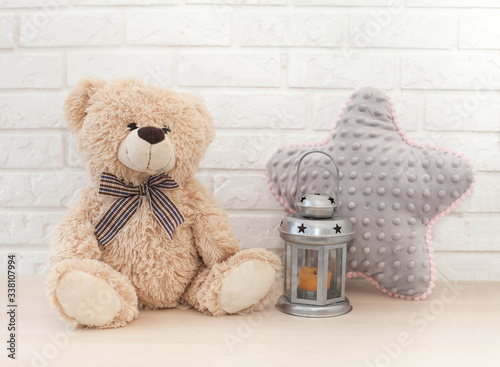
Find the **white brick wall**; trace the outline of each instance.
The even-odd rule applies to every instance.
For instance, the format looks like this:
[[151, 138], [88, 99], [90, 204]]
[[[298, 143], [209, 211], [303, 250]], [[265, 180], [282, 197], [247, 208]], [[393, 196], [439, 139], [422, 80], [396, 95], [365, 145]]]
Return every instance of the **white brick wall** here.
[[214, 117], [218, 136], [201, 164], [199, 177], [227, 211], [243, 247], [259, 246], [279, 252], [282, 245], [275, 228], [285, 214], [268, 189], [263, 174], [268, 156], [283, 143], [325, 138], [350, 91], [365, 84], [383, 87], [394, 97], [400, 120], [412, 139], [456, 148], [470, 157], [478, 171], [476, 189], [456, 211], [436, 224], [433, 234], [439, 268], [451, 279], [476, 280], [500, 280], [500, 192], [497, 187], [500, 177], [500, 27], [500, 1], [494, 0], [49, 0], [0, 0], [0, 270], [5, 268], [5, 252], [16, 251], [20, 256], [22, 273], [45, 272], [50, 233], [78, 189], [88, 181], [60, 110], [69, 88], [88, 74], [107, 78], [135, 76], [154, 83], [203, 95]]
[[437, 52], [417, 54], [413, 53], [402, 56], [401, 65], [401, 89], [442, 90], [500, 90], [500, 52], [469, 52], [463, 51], [459, 53], [454, 53], [438, 54]]
[[215, 52], [199, 51], [195, 53], [182, 53], [179, 58], [179, 86], [225, 87], [279, 87], [281, 83], [281, 56], [278, 52], [267, 53], [252, 53], [236, 51]]
[[318, 88], [341, 89], [353, 89], [362, 85], [375, 85], [387, 89], [392, 89], [394, 85], [394, 55], [390, 53], [372, 52], [368, 54], [351, 50], [343, 51], [324, 51], [320, 53], [310, 53], [298, 50], [290, 51], [288, 59], [288, 83], [291, 88]]
[[5, 14], [0, 16], [0, 48], [12, 48], [14, 43], [12, 35], [14, 30], [14, 16], [11, 14]]
[[411, 11], [403, 13], [399, 11], [391, 12], [378, 11], [378, 16], [374, 16], [373, 12], [365, 12], [352, 14], [350, 18], [350, 43], [356, 47], [399, 48], [449, 49], [452, 45], [452, 17], [448, 12], [444, 13], [426, 13]]
[[324, 12], [319, 11], [311, 12], [307, 11], [299, 12], [293, 10], [289, 11], [284, 11], [281, 9], [274, 9], [263, 14], [262, 11], [247, 11], [241, 19], [239, 30], [239, 44], [243, 46], [274, 46], [278, 47], [289, 46], [320, 47], [340, 47], [342, 40], [344, 18], [342, 14], [335, 12]]
[[229, 46], [231, 41], [231, 12], [214, 7], [203, 10], [188, 11], [170, 10], [161, 10], [133, 11], [127, 12], [126, 23], [126, 43], [130, 45], [153, 45], [176, 46]]
[[113, 78], [134, 76], [145, 80], [150, 83], [160, 84], [164, 86], [170, 86], [171, 82], [171, 53], [160, 51], [150, 51], [145, 52], [141, 50], [134, 52], [110, 51], [106, 49], [102, 52], [69, 52], [67, 56], [67, 82], [69, 86], [74, 86], [81, 79], [89, 75], [97, 76], [109, 79]]
[[119, 15], [115, 12], [62, 12], [55, 12], [53, 17], [41, 17], [38, 12], [27, 15], [21, 15], [20, 20], [20, 43], [21, 47], [46, 47], [69, 46], [104, 46], [119, 45], [120, 41], [119, 26]]
[[12, 52], [11, 54], [2, 54], [0, 61], [1, 78], [0, 79], [0, 88], [17, 88], [26, 89], [31, 88], [35, 89], [50, 88], [62, 88], [62, 75], [63, 71], [62, 64], [62, 54], [39, 54], [41, 53], [31, 54], [26, 52], [20, 53], [16, 53]]

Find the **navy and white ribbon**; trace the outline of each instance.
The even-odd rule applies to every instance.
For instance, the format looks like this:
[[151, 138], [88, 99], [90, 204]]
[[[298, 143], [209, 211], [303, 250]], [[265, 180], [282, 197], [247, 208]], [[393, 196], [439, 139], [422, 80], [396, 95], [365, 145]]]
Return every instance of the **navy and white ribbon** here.
[[117, 234], [131, 218], [137, 210], [141, 201], [141, 196], [148, 196], [153, 213], [168, 235], [172, 239], [175, 228], [184, 222], [184, 218], [182, 214], [174, 204], [163, 191], [175, 189], [180, 186], [169, 175], [165, 174], [161, 174], [149, 177], [147, 183], [137, 186], [129, 185], [121, 181], [115, 176], [109, 173], [102, 173], [100, 179], [99, 194], [116, 197], [118, 198], [99, 221], [96, 226], [95, 234], [99, 242], [104, 246], [110, 243]]

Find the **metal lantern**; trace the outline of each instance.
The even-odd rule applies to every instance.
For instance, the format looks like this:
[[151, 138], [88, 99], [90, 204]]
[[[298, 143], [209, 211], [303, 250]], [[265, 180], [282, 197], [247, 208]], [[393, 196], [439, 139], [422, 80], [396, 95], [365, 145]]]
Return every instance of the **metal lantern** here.
[[[313, 317], [329, 317], [341, 315], [351, 311], [352, 307], [344, 293], [346, 269], [346, 244], [355, 237], [352, 225], [348, 219], [333, 215], [338, 210], [339, 178], [339, 169], [334, 159], [327, 153], [320, 151], [310, 151], [302, 156], [297, 166], [297, 203], [298, 213], [291, 214], [284, 218], [279, 227], [280, 236], [285, 242], [285, 266], [284, 293], [278, 300], [276, 306], [279, 311], [296, 316]], [[313, 153], [319, 153], [327, 155], [332, 161], [336, 167], [337, 179], [335, 197], [317, 193], [307, 194], [300, 198], [299, 189], [300, 166], [306, 156]]]

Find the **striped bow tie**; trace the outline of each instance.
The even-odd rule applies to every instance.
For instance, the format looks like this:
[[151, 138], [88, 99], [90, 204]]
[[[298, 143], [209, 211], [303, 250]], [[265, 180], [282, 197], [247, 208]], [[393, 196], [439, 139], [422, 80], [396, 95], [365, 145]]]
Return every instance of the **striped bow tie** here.
[[172, 240], [175, 228], [184, 222], [184, 217], [178, 209], [162, 190], [170, 190], [179, 187], [177, 183], [167, 174], [161, 174], [149, 177], [147, 183], [137, 186], [128, 185], [120, 180], [114, 175], [107, 173], [102, 173], [100, 179], [99, 194], [111, 196], [118, 198], [99, 221], [96, 227], [95, 235], [100, 243], [105, 246], [111, 241], [136, 212], [141, 202], [141, 196], [147, 195], [154, 215]]

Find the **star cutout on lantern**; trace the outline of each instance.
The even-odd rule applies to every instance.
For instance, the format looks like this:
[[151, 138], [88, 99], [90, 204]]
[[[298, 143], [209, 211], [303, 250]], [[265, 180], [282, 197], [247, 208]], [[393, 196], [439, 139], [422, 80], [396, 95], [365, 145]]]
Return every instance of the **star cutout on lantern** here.
[[341, 233], [341, 228], [343, 227], [340, 227], [337, 223], [336, 226], [334, 228], [336, 232], [335, 232], [336, 234]]
[[335, 200], [331, 197], [329, 197], [328, 200], [330, 200], [331, 204], [335, 204]]
[[301, 203], [305, 202], [303, 201], [306, 200], [306, 196], [302, 196], [300, 200]]
[[272, 156], [267, 165], [268, 182], [275, 195], [285, 207], [294, 211], [297, 192], [301, 195], [327, 188], [327, 195], [333, 196], [337, 181], [333, 164], [317, 155], [311, 154], [304, 159], [301, 165], [302, 177], [301, 186], [297, 189], [295, 173], [300, 159], [307, 151], [318, 150], [331, 154], [339, 166], [340, 193], [338, 198], [341, 202], [338, 215], [349, 218], [355, 232], [354, 240], [348, 243], [347, 260], [347, 277], [361, 275], [370, 280], [385, 292], [396, 297], [408, 299], [424, 299], [432, 290], [435, 278], [434, 259], [431, 237], [431, 229], [436, 220], [454, 208], [457, 203], [470, 193], [474, 179], [474, 171], [470, 163], [457, 151], [411, 141], [401, 127], [392, 102], [384, 92], [375, 88], [362, 88], [352, 95], [327, 139], [317, 143], [295, 144], [281, 148]]
[[299, 229], [298, 233], [305, 233], [305, 229], [307, 229], [307, 228], [303, 223], [299, 226], [296, 227]]

